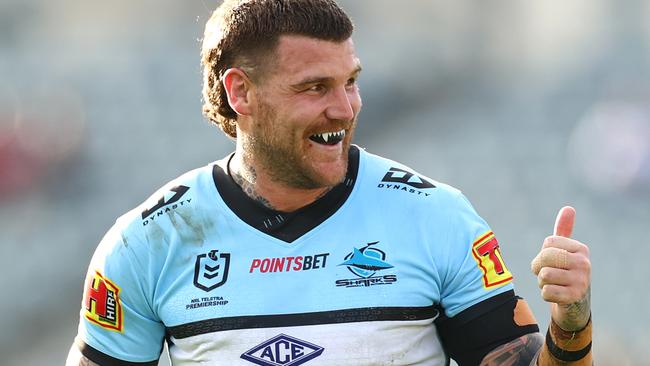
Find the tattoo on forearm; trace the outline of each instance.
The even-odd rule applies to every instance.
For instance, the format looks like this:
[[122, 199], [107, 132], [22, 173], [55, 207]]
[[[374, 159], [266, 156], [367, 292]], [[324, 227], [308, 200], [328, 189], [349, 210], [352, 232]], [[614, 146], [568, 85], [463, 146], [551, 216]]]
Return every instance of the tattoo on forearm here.
[[483, 366], [526, 366], [533, 365], [536, 359], [537, 354], [542, 347], [544, 340], [543, 336], [539, 333], [532, 333], [520, 337], [493, 350], [484, 357], [480, 365]]
[[589, 319], [590, 315], [590, 293], [591, 289], [589, 287], [584, 298], [576, 303], [564, 305], [559, 305], [566, 309], [567, 318], [563, 320], [562, 324], [557, 324], [563, 329], [569, 331], [574, 331], [582, 329]]

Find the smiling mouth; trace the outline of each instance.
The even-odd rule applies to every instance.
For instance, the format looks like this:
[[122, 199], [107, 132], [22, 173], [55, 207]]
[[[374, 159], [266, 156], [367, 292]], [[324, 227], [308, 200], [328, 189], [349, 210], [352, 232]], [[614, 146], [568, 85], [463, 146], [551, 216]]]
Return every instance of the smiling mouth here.
[[310, 135], [309, 139], [317, 143], [325, 145], [335, 145], [342, 141], [345, 136], [345, 130], [339, 130], [341, 131], [330, 132], [326, 132], [318, 134]]

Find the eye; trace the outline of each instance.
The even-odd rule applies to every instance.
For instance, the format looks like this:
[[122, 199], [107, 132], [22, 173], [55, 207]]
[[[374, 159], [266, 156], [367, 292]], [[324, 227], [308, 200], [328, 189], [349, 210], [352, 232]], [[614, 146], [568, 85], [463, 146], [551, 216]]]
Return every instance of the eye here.
[[357, 78], [355, 77], [351, 77], [353, 78], [348, 79], [346, 83], [346, 88], [350, 88], [355, 86], [357, 82]]
[[305, 91], [320, 93], [321, 93], [327, 90], [326, 89], [325, 85], [321, 84], [315, 84], [311, 86]]

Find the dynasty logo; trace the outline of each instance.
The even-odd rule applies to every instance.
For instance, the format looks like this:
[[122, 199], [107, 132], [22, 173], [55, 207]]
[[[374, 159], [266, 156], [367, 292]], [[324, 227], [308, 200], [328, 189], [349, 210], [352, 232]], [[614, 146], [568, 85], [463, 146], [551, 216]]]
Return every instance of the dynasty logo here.
[[421, 190], [435, 188], [436, 186], [427, 180], [408, 171], [399, 168], [391, 167], [377, 187], [385, 189], [404, 191], [413, 194], [428, 196], [431, 194]]
[[143, 226], [147, 225], [158, 217], [163, 215], [176, 209], [180, 206], [190, 203], [192, 199], [190, 198], [186, 200], [180, 200], [183, 196], [190, 188], [186, 186], [180, 185], [170, 189], [170, 191], [158, 200], [156, 204], [149, 209], [145, 209], [142, 213]]
[[230, 261], [230, 253], [221, 253], [217, 250], [211, 250], [209, 253], [198, 255], [195, 262], [194, 285], [201, 290], [208, 292], [226, 283], [228, 276]]
[[247, 351], [240, 356], [243, 359], [261, 366], [297, 366], [305, 363], [323, 354], [324, 348], [303, 340], [283, 334], [280, 334]]
[[365, 287], [377, 285], [386, 285], [391, 284], [397, 281], [397, 275], [393, 274], [381, 275], [375, 275], [380, 272], [394, 267], [386, 261], [386, 253], [383, 251], [373, 246], [380, 242], [376, 241], [368, 244], [361, 249], [353, 248], [353, 252], [349, 253], [344, 259], [340, 266], [346, 266], [349, 271], [356, 276], [356, 278], [336, 280], [336, 287]]
[[122, 332], [123, 326], [123, 320], [122, 307], [119, 295], [120, 290], [119, 287], [103, 276], [97, 270], [95, 273], [87, 278], [87, 282], [84, 299], [85, 317], [89, 321], [106, 329]]

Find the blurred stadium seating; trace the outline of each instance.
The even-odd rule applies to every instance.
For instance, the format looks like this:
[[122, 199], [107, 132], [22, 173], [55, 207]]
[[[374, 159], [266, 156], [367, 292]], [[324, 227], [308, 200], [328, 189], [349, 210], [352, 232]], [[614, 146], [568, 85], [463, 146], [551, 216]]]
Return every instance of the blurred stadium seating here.
[[[575, 237], [591, 245], [593, 265], [593, 303], [596, 359], [599, 365], [643, 365], [650, 359], [650, 338], [645, 328], [650, 324], [646, 233], [650, 215], [650, 1], [581, 0], [570, 2], [527, 2], [342, 0], [356, 24], [355, 43], [364, 68], [360, 81], [364, 105], [356, 141], [370, 151], [399, 160], [432, 177], [462, 189], [498, 235], [507, 262], [515, 275], [518, 292], [529, 300], [543, 328], [548, 324], [548, 307], [539, 298], [535, 279], [529, 272], [529, 263], [551, 230], [557, 208], [570, 203], [578, 210]], [[185, 171], [223, 157], [235, 145], [201, 117], [199, 45], [203, 25], [218, 0], [81, 2], [70, 0], [3, 0], [0, 4], [0, 256], [2, 299], [0, 303], [0, 352], [3, 366], [62, 364], [75, 334], [84, 273], [95, 246], [116, 218], [138, 204], [161, 185]]]

